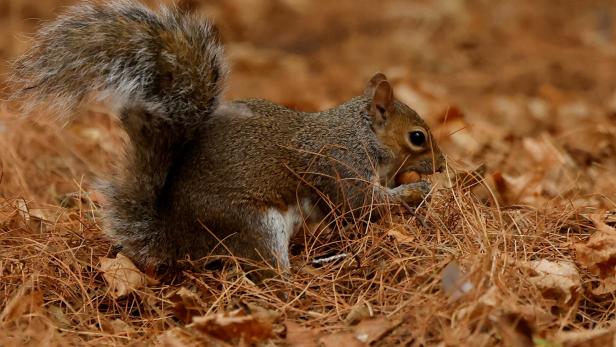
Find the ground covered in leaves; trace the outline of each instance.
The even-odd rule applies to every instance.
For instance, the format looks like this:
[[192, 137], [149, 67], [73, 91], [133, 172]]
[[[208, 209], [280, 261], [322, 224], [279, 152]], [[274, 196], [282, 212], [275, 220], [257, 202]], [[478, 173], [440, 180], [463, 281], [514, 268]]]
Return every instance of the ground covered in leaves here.
[[[227, 98], [263, 97], [304, 110], [323, 110], [359, 93], [374, 71], [383, 71], [394, 83], [396, 96], [425, 116], [448, 157], [449, 171], [434, 180], [434, 197], [414, 214], [393, 212], [391, 218], [369, 225], [345, 227], [334, 225], [299, 235], [292, 248], [292, 275], [255, 285], [238, 269], [233, 259], [209, 267], [193, 266], [167, 282], [149, 278], [135, 269], [105, 241], [100, 213], [105, 203], [95, 188], [96, 178], [110, 176], [127, 139], [104, 108], [90, 104], [75, 121], [65, 126], [41, 112], [27, 119], [19, 118], [4, 101], [0, 106], [0, 345], [202, 345], [323, 346], [459, 346], [604, 346], [616, 340], [616, 63], [616, 7], [612, 1], [567, 1], [391, 0], [374, 2], [349, 0], [329, 2], [302, 0], [184, 0], [178, 5], [213, 18], [221, 30], [233, 68]], [[0, 59], [7, 61], [29, 47], [28, 36], [40, 23], [32, 18], [50, 19], [68, 0], [10, 0], [0, 2]], [[2, 77], [0, 85], [10, 91], [11, 86]], [[315, 258], [336, 256], [318, 264]], [[7, 73], [8, 64], [1, 64], [0, 72]]]

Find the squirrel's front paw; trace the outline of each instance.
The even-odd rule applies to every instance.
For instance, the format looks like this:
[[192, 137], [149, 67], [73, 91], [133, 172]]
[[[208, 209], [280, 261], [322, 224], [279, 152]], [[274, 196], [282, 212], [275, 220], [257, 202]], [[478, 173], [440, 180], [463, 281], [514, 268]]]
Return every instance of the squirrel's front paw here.
[[415, 206], [419, 205], [422, 201], [427, 199], [431, 189], [431, 184], [425, 181], [419, 181], [412, 183], [408, 184], [404, 184], [393, 189], [400, 200], [410, 205]]

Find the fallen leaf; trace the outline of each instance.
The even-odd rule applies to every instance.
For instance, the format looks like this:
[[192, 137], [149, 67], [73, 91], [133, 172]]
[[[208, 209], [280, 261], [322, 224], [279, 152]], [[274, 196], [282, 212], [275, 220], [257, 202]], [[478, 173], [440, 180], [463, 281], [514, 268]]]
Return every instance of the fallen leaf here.
[[319, 339], [320, 344], [324, 347], [338, 347], [342, 346], [347, 347], [364, 347], [369, 345], [356, 339], [353, 333], [347, 332], [343, 333], [337, 333], [324, 336]]
[[407, 84], [398, 84], [395, 89], [397, 98], [402, 101], [410, 105], [412, 105], [418, 114], [427, 114], [429, 110], [429, 104], [427, 99], [425, 95], [411, 86]]
[[609, 289], [615, 289], [616, 273], [616, 229], [606, 224], [602, 220], [602, 216], [598, 215], [594, 215], [590, 217], [597, 230], [589, 239], [587, 242], [575, 245], [577, 262], [606, 281], [606, 283], [596, 292], [603, 293]]
[[458, 119], [464, 119], [465, 115], [463, 111], [456, 105], [453, 105], [448, 107], [443, 111], [441, 113], [438, 117], [438, 121], [442, 123], [447, 123], [445, 122], [450, 121]]
[[487, 169], [484, 163], [473, 170], [469, 171], [463, 171], [456, 173], [455, 177], [455, 181], [457, 185], [460, 189], [465, 190], [470, 189], [476, 186], [481, 184], [484, 179]]
[[194, 341], [191, 336], [186, 333], [184, 328], [177, 327], [172, 329], [167, 330], [158, 336], [157, 336], [155, 345], [159, 347], [188, 347], [193, 345]]
[[505, 346], [516, 347], [533, 347], [534, 345], [532, 337], [533, 333], [533, 330], [531, 326], [524, 318], [517, 314], [511, 313], [507, 313], [499, 316], [494, 322], [497, 329], [503, 341]]
[[206, 316], [194, 317], [193, 322], [190, 326], [205, 334], [209, 335], [215, 338], [227, 341], [239, 339], [252, 343], [265, 340], [273, 337], [273, 327], [271, 322], [264, 320], [259, 320], [251, 315], [246, 315], [243, 309], [239, 309], [234, 311], [225, 313], [220, 313]]
[[450, 143], [450, 146], [457, 148], [465, 155], [471, 157], [480, 152], [483, 147], [484, 143], [478, 139], [475, 131], [472, 131], [470, 124], [463, 119], [457, 118], [459, 119], [448, 120], [446, 125], [441, 127], [444, 138], [438, 139], [439, 143]]
[[192, 322], [193, 317], [203, 315], [206, 308], [204, 303], [203, 303], [198, 295], [185, 287], [182, 287], [168, 297], [170, 301], [174, 302], [174, 305], [172, 309], [174, 314], [177, 318], [185, 323], [188, 323]]
[[25, 315], [41, 311], [43, 303], [43, 293], [39, 291], [34, 291], [30, 288], [30, 284], [24, 284], [10, 300], [6, 304], [0, 315], [0, 322], [5, 323], [10, 321], [14, 321]]
[[365, 320], [359, 323], [354, 329], [354, 335], [357, 340], [364, 343], [369, 344], [379, 340], [390, 332], [403, 322], [401, 320], [397, 320], [393, 321], [383, 317], [377, 319]]
[[267, 309], [254, 303], [250, 302], [246, 303], [247, 302], [240, 301], [240, 305], [244, 308], [247, 313], [252, 316], [256, 319], [260, 321], [269, 322], [273, 324], [276, 321], [281, 317], [281, 313], [277, 311]]
[[345, 323], [349, 325], [353, 325], [365, 319], [373, 317], [373, 311], [371, 305], [367, 302], [360, 300], [357, 304], [352, 307], [351, 310], [345, 319]]
[[302, 327], [298, 324], [289, 320], [288, 322], [285, 322], [286, 330], [286, 341], [289, 346], [300, 347], [317, 347], [318, 345], [317, 340], [319, 335], [312, 330], [307, 328]]
[[114, 319], [110, 324], [113, 330], [113, 333], [118, 334], [124, 335], [126, 336], [133, 332], [133, 329], [131, 325], [120, 319]]
[[415, 237], [409, 234], [404, 225], [395, 225], [387, 231], [386, 235], [391, 237], [401, 244], [407, 244], [411, 243], [415, 241]]
[[558, 298], [564, 297], [564, 302], [569, 302], [580, 287], [581, 283], [580, 275], [576, 267], [573, 263], [566, 261], [550, 261], [543, 259], [535, 261], [522, 262], [524, 266], [534, 272], [529, 276], [529, 281], [538, 287], [546, 295], [554, 295]]
[[593, 347], [616, 346], [616, 330], [613, 328], [606, 328], [602, 329], [598, 329], [577, 331], [563, 331], [558, 333], [555, 338], [559, 345], [565, 347]]
[[591, 292], [593, 295], [598, 296], [609, 294], [616, 292], [616, 278], [612, 277], [611, 277], [604, 279], [600, 280], [599, 285], [595, 288], [592, 289]]
[[72, 327], [73, 323], [67, 318], [64, 311], [60, 306], [54, 305], [50, 305], [48, 306], [47, 307], [47, 311], [52, 319], [56, 326], [64, 329], [68, 329]]
[[491, 307], [495, 307], [499, 306], [503, 299], [500, 290], [495, 286], [491, 286], [478, 300], [478, 302], [484, 305]]
[[545, 137], [539, 139], [527, 137], [522, 140], [522, 145], [526, 152], [530, 155], [530, 159], [545, 166], [546, 163], [552, 163], [562, 158], [563, 154], [559, 151], [556, 148], [552, 143], [549, 138]]
[[108, 284], [112, 297], [119, 298], [144, 287], [149, 284], [156, 284], [157, 281], [147, 276], [136, 267], [129, 258], [120, 253], [118, 253], [115, 259], [107, 258], [100, 258], [100, 269], [103, 273], [104, 278]]
[[30, 218], [29, 209], [25, 200], [21, 198], [19, 198], [15, 200], [15, 207], [19, 215], [25, 223], [25, 224], [29, 224]]
[[535, 206], [539, 205], [544, 200], [538, 199], [541, 197], [542, 189], [540, 177], [532, 173], [527, 173], [516, 177], [503, 173], [498, 172], [493, 174], [493, 180], [498, 191], [506, 202], [513, 202], [524, 201]]
[[192, 347], [197, 346], [220, 347], [230, 347], [231, 345], [215, 338], [193, 331], [184, 327], [177, 327], [165, 331], [156, 338], [157, 343], [155, 345], [159, 347]]

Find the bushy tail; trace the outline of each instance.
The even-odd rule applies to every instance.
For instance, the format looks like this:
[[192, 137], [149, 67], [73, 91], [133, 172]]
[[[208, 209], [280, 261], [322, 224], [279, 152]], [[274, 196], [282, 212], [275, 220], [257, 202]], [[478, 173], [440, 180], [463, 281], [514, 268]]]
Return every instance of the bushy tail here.
[[14, 64], [13, 80], [18, 87], [14, 95], [31, 103], [45, 102], [62, 111], [71, 111], [94, 91], [102, 97], [110, 96], [113, 103], [120, 111], [125, 107], [140, 107], [166, 123], [191, 125], [199, 122], [201, 117], [210, 113], [217, 103], [224, 79], [226, 69], [223, 58], [223, 51], [215, 28], [206, 21], [166, 8], [157, 13], [136, 2], [119, 0], [101, 4], [89, 2], [69, 8], [64, 15], [43, 27], [35, 37], [33, 47]]
[[[194, 135], [197, 128], [217, 107], [226, 73], [223, 51], [214, 27], [206, 21], [163, 7], [158, 14], [138, 3], [120, 0], [101, 3], [90, 2], [69, 8], [63, 16], [43, 27], [36, 36], [33, 47], [15, 63], [13, 80], [17, 88], [14, 96], [31, 104], [47, 103], [63, 114], [71, 114], [77, 106], [93, 94], [109, 100], [116, 110], [132, 142], [125, 171], [109, 185], [111, 235], [122, 244], [139, 242], [153, 225], [169, 173]], [[141, 245], [133, 244], [129, 248], [137, 250]], [[138, 259], [140, 254], [131, 254]]]

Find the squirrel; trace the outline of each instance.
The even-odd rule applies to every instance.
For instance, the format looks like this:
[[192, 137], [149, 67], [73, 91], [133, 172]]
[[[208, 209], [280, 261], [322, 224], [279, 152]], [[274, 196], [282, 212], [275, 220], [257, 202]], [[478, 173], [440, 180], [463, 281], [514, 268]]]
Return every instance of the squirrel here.
[[221, 97], [228, 69], [217, 29], [206, 19], [163, 6], [157, 12], [135, 1], [116, 0], [103, 3], [87, 2], [70, 7], [64, 14], [39, 30], [30, 49], [13, 63], [13, 81], [17, 86], [14, 97], [22, 100], [24, 106], [46, 104], [68, 117], [76, 113], [75, 109], [95, 95], [108, 101], [130, 140], [121, 169], [103, 186], [105, 232], [140, 268], [155, 272], [162, 267], [174, 267], [179, 260], [200, 258], [212, 255], [229, 255], [265, 262], [274, 267], [290, 269], [288, 250], [291, 237], [307, 218], [319, 218], [336, 213], [353, 218], [377, 218], [386, 214], [390, 204], [419, 205], [432, 189], [426, 180], [396, 185], [396, 174], [407, 172], [429, 175], [444, 168], [445, 160], [427, 125], [410, 107], [395, 99], [392, 85], [382, 73], [373, 75], [362, 94], [326, 111], [310, 113], [293, 110], [262, 99], [223, 101]]

